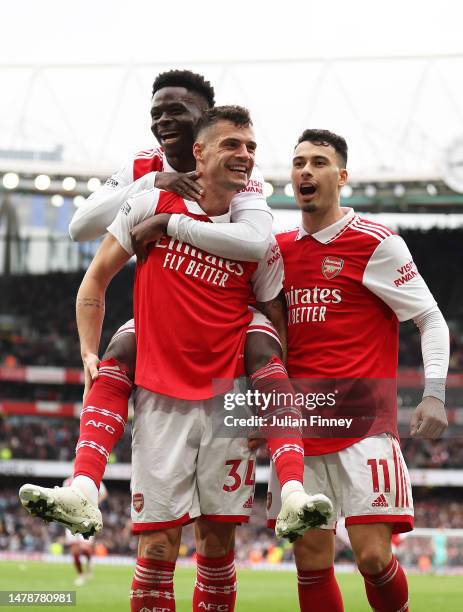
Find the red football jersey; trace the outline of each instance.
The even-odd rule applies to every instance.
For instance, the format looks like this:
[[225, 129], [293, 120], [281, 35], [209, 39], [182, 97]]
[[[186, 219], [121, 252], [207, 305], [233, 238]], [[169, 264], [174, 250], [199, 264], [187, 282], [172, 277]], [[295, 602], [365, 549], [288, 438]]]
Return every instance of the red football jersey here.
[[[313, 235], [308, 235], [303, 228], [277, 235], [284, 262], [285, 276], [284, 287], [288, 308], [288, 371], [291, 378], [313, 379], [314, 391], [337, 391], [339, 408], [323, 409], [321, 415], [341, 417], [344, 405], [354, 418], [354, 427], [341, 435], [352, 434], [357, 437], [323, 437], [307, 439], [305, 443], [307, 455], [335, 452], [350, 445], [363, 437], [388, 432], [397, 435], [397, 412], [396, 385], [398, 354], [398, 321], [415, 317], [434, 306], [435, 302], [419, 273], [403, 240], [385, 227], [355, 215], [353, 210], [347, 209], [345, 216], [338, 222]], [[311, 383], [306, 382], [304, 391], [310, 392]], [[315, 429], [322, 437], [327, 430]], [[355, 422], [355, 415], [359, 415], [360, 421]]]
[[161, 146], [155, 148], [139, 152], [133, 159], [133, 175], [132, 180], [134, 181], [151, 172], [164, 171], [164, 167], [165, 163], [163, 150]]
[[[212, 383], [214, 379], [232, 379], [243, 374], [243, 353], [246, 329], [252, 317], [248, 306], [251, 288], [259, 301], [267, 301], [274, 298], [280, 290], [282, 274], [281, 258], [275, 258], [270, 247], [268, 258], [259, 263], [234, 261], [218, 257], [169, 237], [163, 237], [152, 249], [146, 262], [137, 265], [134, 289], [134, 314], [137, 344], [136, 384], [154, 392], [189, 400], [210, 398], [220, 390]], [[108, 231], [113, 234], [127, 251], [131, 254], [130, 229], [146, 217], [161, 213], [181, 213], [203, 221], [228, 221], [229, 215], [209, 219], [196, 202], [187, 202], [176, 194], [155, 189], [131, 198], [123, 207]], [[274, 241], [273, 248], [279, 249]]]

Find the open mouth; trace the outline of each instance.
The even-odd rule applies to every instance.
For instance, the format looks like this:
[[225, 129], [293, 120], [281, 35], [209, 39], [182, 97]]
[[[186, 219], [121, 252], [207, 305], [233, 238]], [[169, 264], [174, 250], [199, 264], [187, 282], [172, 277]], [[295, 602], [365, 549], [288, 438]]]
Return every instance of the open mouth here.
[[304, 184], [300, 186], [299, 190], [302, 195], [314, 195], [317, 189], [316, 186], [311, 184]]
[[179, 138], [180, 134], [181, 133], [174, 131], [170, 131], [172, 132], [164, 132], [161, 136], [160, 134], [161, 144], [169, 144], [175, 141]]
[[242, 176], [247, 176], [247, 167], [242, 165], [231, 165], [226, 167], [229, 169], [229, 170]]

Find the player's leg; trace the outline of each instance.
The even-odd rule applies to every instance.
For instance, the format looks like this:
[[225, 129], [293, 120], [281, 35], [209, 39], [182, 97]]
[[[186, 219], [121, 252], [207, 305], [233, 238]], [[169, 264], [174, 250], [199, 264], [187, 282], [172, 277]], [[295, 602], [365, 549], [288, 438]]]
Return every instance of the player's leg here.
[[[197, 557], [197, 576], [193, 599], [193, 612], [209, 609], [217, 610], [222, 609], [232, 612], [235, 606], [236, 592], [237, 587], [234, 554], [236, 523], [212, 521], [200, 516], [195, 522], [195, 533]], [[211, 604], [210, 608], [206, 607]]]
[[155, 610], [175, 611], [174, 578], [175, 567], [181, 540], [182, 526], [178, 526], [154, 531], [141, 531], [139, 538], [136, 565], [131, 587], [130, 604], [132, 612], [138, 612], [142, 610]]
[[134, 395], [135, 406], [132, 433], [132, 503], [131, 514], [134, 533], [140, 536], [134, 579], [132, 584], [131, 607], [133, 611], [158, 609], [175, 610], [175, 602], [173, 578], [180, 540], [182, 526], [200, 514], [196, 482], [196, 460], [202, 427], [201, 419], [192, 403], [152, 393], [138, 387]]
[[85, 400], [80, 421], [80, 435], [77, 443], [73, 486], [77, 486], [94, 504], [98, 505], [98, 492], [110, 454], [123, 434], [128, 415], [128, 402], [132, 388], [135, 368], [136, 346], [133, 319], [122, 326], [112, 338], [99, 365], [99, 374], [92, 386]]
[[[74, 566], [78, 575], [78, 578], [83, 576], [83, 572], [82, 565], [80, 557], [80, 544], [76, 542], [71, 544], [70, 550], [73, 561]], [[83, 584], [83, 580], [79, 582], [76, 578], [76, 585]]]
[[49, 521], [53, 520], [62, 523], [74, 533], [82, 533], [87, 538], [102, 529], [102, 518], [98, 506], [98, 492], [109, 456], [114, 446], [123, 434], [128, 414], [128, 401], [132, 388], [136, 349], [133, 319], [122, 326], [113, 337], [103, 358], [99, 365], [99, 375], [87, 396], [83, 406], [80, 422], [80, 434], [76, 449], [76, 457], [74, 465], [74, 479], [70, 487], [45, 488], [29, 483], [21, 487], [19, 494], [21, 503], [31, 514]]
[[193, 612], [201, 612], [205, 609], [223, 610], [234, 611], [237, 586], [234, 557], [235, 531], [236, 524], [248, 522], [252, 511], [255, 483], [255, 452], [248, 448], [247, 439], [234, 437], [232, 433], [228, 434], [220, 425], [221, 415], [214, 400], [203, 401], [204, 432], [201, 439], [197, 461], [197, 482], [201, 516], [195, 523], [195, 533], [198, 556], [197, 561], [197, 575], [193, 603]]
[[[294, 541], [294, 552], [297, 570], [299, 601], [301, 612], [342, 612], [343, 606], [341, 594], [334, 573], [334, 564], [335, 544], [334, 531], [339, 511], [338, 501], [333, 484], [335, 480], [331, 470], [324, 457], [305, 457], [304, 486], [310, 490], [316, 490], [333, 500], [334, 508], [333, 515], [323, 528], [310, 529]], [[273, 467], [269, 479], [269, 485], [267, 497], [267, 526], [273, 528], [281, 510], [280, 487]]]
[[294, 553], [297, 572], [299, 601], [301, 612], [323, 612], [327, 609], [331, 612], [342, 612], [344, 608], [341, 593], [334, 572], [335, 540], [333, 529], [311, 529], [294, 542]]
[[86, 558], [85, 573], [86, 579], [92, 577], [92, 559], [94, 551], [93, 543], [83, 542], [81, 544], [81, 551], [82, 555]]
[[[304, 458], [304, 450], [301, 435], [298, 427], [267, 427], [267, 442], [272, 460], [280, 483], [283, 503], [281, 515], [277, 523], [277, 535], [292, 538], [305, 532], [308, 528], [325, 524], [332, 511], [331, 503], [325, 496], [308, 494], [303, 488]], [[282, 359], [282, 351], [278, 334], [268, 319], [260, 312], [254, 310], [253, 319], [247, 331], [245, 349], [245, 366], [251, 387], [261, 395], [280, 399], [270, 403], [266, 410], [260, 415], [271, 420], [275, 417], [281, 421], [286, 417], [298, 419], [302, 416], [290, 400], [295, 394]], [[286, 402], [280, 398], [290, 398]]]
[[384, 434], [364, 439], [338, 453], [341, 463], [340, 468], [344, 470], [342, 478], [345, 484], [343, 495], [343, 505], [346, 517], [346, 526], [358, 567], [364, 578], [367, 596], [371, 606], [380, 612], [408, 611], [408, 588], [405, 574], [397, 559], [392, 554], [391, 540], [393, 532], [409, 531], [413, 524], [413, 510], [409, 476], [397, 441]]
[[357, 565], [364, 578], [367, 597], [371, 607], [380, 612], [408, 611], [408, 588], [407, 579], [403, 569], [397, 559], [392, 553], [391, 541], [392, 533], [392, 524], [351, 525], [348, 529], [349, 536]]

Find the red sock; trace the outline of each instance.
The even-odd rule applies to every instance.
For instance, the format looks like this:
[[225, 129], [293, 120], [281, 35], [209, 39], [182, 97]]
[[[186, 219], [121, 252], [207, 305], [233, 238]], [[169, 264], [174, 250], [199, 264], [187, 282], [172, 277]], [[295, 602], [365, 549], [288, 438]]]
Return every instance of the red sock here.
[[236, 574], [234, 560], [234, 551], [232, 551], [225, 556], [218, 558], [210, 558], [197, 554], [197, 576], [194, 590], [193, 603], [193, 612], [204, 612], [204, 610], [218, 610], [225, 612], [231, 612], [235, 609], [236, 589]]
[[373, 609], [378, 612], [408, 612], [408, 588], [407, 579], [402, 567], [394, 555], [386, 568], [377, 574], [368, 574], [361, 572], [364, 578], [366, 591], [368, 600]]
[[334, 572], [334, 567], [327, 568], [329, 569], [311, 571], [307, 570], [298, 570], [298, 588], [300, 608], [301, 612], [343, 612], [344, 608], [341, 594]]
[[[274, 427], [267, 438], [267, 442], [273, 463], [281, 486], [292, 479], [303, 483], [304, 465], [304, 450], [301, 433], [297, 428], [285, 427]], [[253, 389], [261, 394], [273, 394], [276, 402], [271, 402], [267, 409], [266, 413], [262, 412], [261, 415], [271, 419], [273, 414], [280, 419], [285, 417], [300, 418], [300, 411], [295, 407], [278, 404], [278, 397], [284, 397], [293, 396], [294, 391], [288, 378], [288, 374], [283, 363], [277, 356], [273, 356], [269, 362], [250, 376], [250, 382]]]
[[73, 553], [73, 556], [74, 564], [76, 568], [78, 573], [81, 574], [82, 572], [82, 567], [79, 554], [75, 553]]
[[132, 383], [127, 375], [127, 368], [114, 359], [112, 358], [99, 362], [99, 375], [88, 394], [81, 414], [80, 427], [80, 435], [76, 449], [76, 457], [74, 465], [74, 477], [78, 475], [84, 475], [92, 479], [99, 489], [111, 450], [123, 434], [128, 414], [128, 401], [132, 387]]
[[164, 612], [175, 612], [175, 600], [173, 584], [173, 577], [176, 563], [137, 557], [130, 598], [131, 612], [139, 612], [142, 610], [161, 610]]

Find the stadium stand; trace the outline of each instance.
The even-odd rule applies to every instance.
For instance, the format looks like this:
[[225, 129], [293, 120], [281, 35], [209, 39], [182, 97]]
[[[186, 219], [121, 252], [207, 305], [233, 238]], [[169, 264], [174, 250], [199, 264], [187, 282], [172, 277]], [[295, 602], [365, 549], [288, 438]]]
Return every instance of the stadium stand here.
[[[47, 526], [32, 518], [18, 505], [17, 487], [29, 477], [32, 463], [42, 462], [40, 476], [47, 485], [60, 484], [70, 468], [78, 435], [82, 387], [82, 374], [74, 316], [74, 299], [83, 272], [55, 273], [43, 275], [4, 276], [0, 280], [0, 475], [4, 488], [0, 503], [0, 553], [26, 552], [47, 553], [53, 543], [62, 542], [63, 530], [55, 524]], [[428, 232], [408, 231], [405, 237], [423, 275], [436, 296], [449, 323], [452, 351], [447, 399], [450, 426], [445, 439], [437, 441], [407, 438], [406, 434], [411, 410], [416, 404], [422, 387], [420, 341], [418, 333], [411, 321], [402, 325], [399, 352], [400, 377], [399, 392], [399, 421], [404, 434], [402, 444], [407, 463], [423, 486], [415, 486], [416, 527], [427, 532], [418, 537], [410, 536], [398, 553], [407, 566], [419, 566], [423, 558], [433, 559], [433, 536], [425, 530], [449, 529], [463, 530], [463, 446], [460, 441], [463, 422], [463, 406], [461, 390], [463, 386], [463, 286], [459, 274], [463, 263], [461, 249], [462, 231], [432, 230]], [[130, 532], [129, 509], [130, 500], [126, 476], [116, 476], [117, 480], [109, 480], [110, 495], [103, 507], [105, 529], [97, 540], [98, 555], [133, 555], [136, 541]], [[262, 478], [258, 480], [256, 505], [251, 524], [239, 528], [237, 549], [240, 561], [278, 563], [292, 560], [291, 547], [277, 541], [273, 533], [265, 527], [265, 486]], [[133, 267], [129, 266], [120, 273], [109, 289], [102, 346], [106, 345], [114, 331], [131, 316], [131, 287]], [[112, 455], [109, 467], [128, 466], [130, 459], [130, 424]], [[463, 537], [449, 538], [447, 546], [447, 566], [463, 567]], [[185, 529], [181, 552], [185, 558], [195, 553], [192, 527]], [[352, 555], [349, 547], [338, 541], [337, 563], [352, 562]], [[445, 486], [430, 486], [429, 475], [446, 471]], [[261, 448], [258, 457], [261, 469], [268, 465], [268, 454]], [[433, 255], [439, 251], [438, 261]]]

